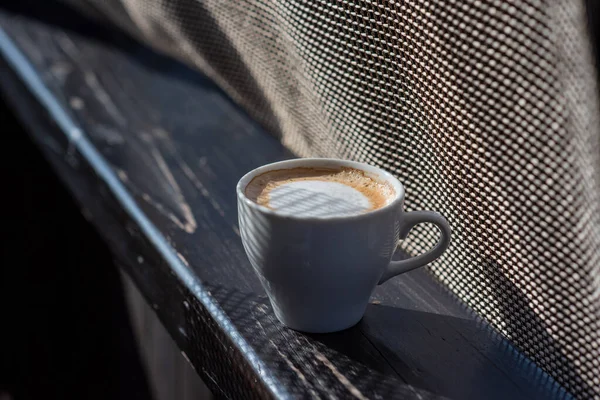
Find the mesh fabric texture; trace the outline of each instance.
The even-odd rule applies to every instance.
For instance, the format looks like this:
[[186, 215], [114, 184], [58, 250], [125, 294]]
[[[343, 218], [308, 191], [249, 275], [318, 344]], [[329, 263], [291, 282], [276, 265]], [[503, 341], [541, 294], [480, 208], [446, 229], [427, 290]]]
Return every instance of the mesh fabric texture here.
[[[599, 172], [600, 164], [598, 91], [583, 1], [489, 0], [485, 1], [439, 0], [420, 1], [264, 0], [71, 0], [79, 5], [93, 6], [139, 37], [203, 70], [298, 155], [346, 158], [378, 165], [396, 174], [407, 188], [406, 209], [433, 209], [446, 216], [454, 229], [452, 247], [429, 269], [448, 287], [578, 398], [600, 397], [600, 269]], [[426, 250], [438, 239], [434, 228], [421, 225], [401, 244], [413, 254]]]

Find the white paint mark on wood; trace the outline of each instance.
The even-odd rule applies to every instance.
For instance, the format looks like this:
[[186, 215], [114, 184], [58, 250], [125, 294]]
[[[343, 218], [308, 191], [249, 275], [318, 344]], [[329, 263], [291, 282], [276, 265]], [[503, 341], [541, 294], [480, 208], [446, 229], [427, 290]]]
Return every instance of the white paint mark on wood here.
[[82, 110], [85, 106], [84, 102], [81, 98], [74, 96], [70, 98], [69, 103], [72, 109], [77, 110]]
[[191, 169], [187, 163], [180, 158], [178, 158], [179, 164], [184, 173], [190, 180], [199, 191], [203, 197], [204, 197], [209, 201], [211, 205], [220, 216], [223, 217], [225, 216], [225, 212], [216, 200], [212, 196], [208, 190], [200, 180]]
[[[220, 216], [224, 218], [225, 213], [219, 203], [214, 199], [209, 191], [196, 175], [184, 159], [182, 158], [170, 139], [171, 137], [170, 133], [161, 128], [155, 128], [153, 132], [156, 138], [162, 140], [162, 144], [167, 148], [171, 156], [173, 156], [181, 169], [188, 178], [199, 191], [202, 196], [208, 200], [211, 205]], [[204, 160], [204, 162], [208, 162], [207, 157], [201, 157], [200, 160]]]
[[117, 122], [119, 126], [126, 126], [127, 122], [126, 118], [122, 115], [118, 108], [100, 82], [97, 77], [96, 74], [90, 71], [84, 72], [84, 80], [88, 86], [92, 91], [97, 100], [103, 105], [107, 113]]
[[117, 175], [122, 182], [126, 182], [128, 181], [128, 177], [126, 172], [125, 171], [121, 169], [117, 169]]
[[95, 124], [90, 131], [90, 134], [99, 139], [104, 141], [110, 145], [119, 145], [124, 143], [125, 139], [118, 130], [113, 129], [107, 126], [99, 124]]
[[257, 305], [257, 310], [261, 312], [263, 314], [268, 314], [268, 307], [264, 304], [261, 304]]
[[306, 377], [300, 369], [296, 367], [292, 361], [283, 353], [279, 349], [277, 345], [271, 340], [269, 340], [270, 342], [276, 350], [280, 357], [284, 360], [286, 364], [296, 375], [300, 380], [308, 389], [311, 395], [311, 398], [321, 398], [318, 394], [311, 386], [310, 382], [306, 378]]
[[[213, 377], [212, 373], [207, 370], [203, 368], [202, 369], [203, 373], [203, 377], [206, 377], [212, 381], [217, 388], [219, 388], [218, 382], [216, 381], [215, 377]], [[187, 356], [184, 355], [184, 359], [185, 357], [187, 361], [191, 363], [187, 357]]]
[[171, 140], [171, 134], [167, 131], [165, 129], [158, 127], [160, 128], [154, 128], [153, 131], [154, 137], [158, 139], [165, 140]]
[[56, 80], [62, 84], [66, 82], [67, 77], [70, 75], [73, 70], [72, 65], [66, 62], [56, 62], [51, 65], [49, 70], [51, 74]]
[[187, 336], [187, 333], [184, 328], [180, 326], [179, 328], [178, 326], [178, 331], [185, 337], [187, 338], [188, 334]]
[[188, 267], [189, 267], [189, 263], [185, 257], [179, 252], [176, 252], [178, 257], [182, 262], [182, 263]]
[[193, 366], [192, 362], [191, 361], [187, 355], [184, 351], [181, 351], [181, 353], [184, 358], [189, 364]]
[[[158, 212], [167, 218], [172, 222], [178, 227], [188, 233], [193, 233], [196, 228], [196, 223], [194, 218], [189, 224], [187, 221], [182, 222], [179, 217], [174, 214], [166, 209], [162, 204], [155, 200], [147, 193], [142, 193], [141, 198], [149, 204], [153, 206]], [[165, 239], [172, 246], [172, 242], [168, 236], [166, 236]], [[134, 186], [130, 185], [131, 190], [136, 190]]]
[[169, 183], [172, 188], [179, 206], [183, 214], [184, 221], [179, 223], [183, 230], [188, 233], [192, 233], [197, 229], [197, 224], [190, 207], [186, 201], [177, 182], [163, 157], [157, 149], [153, 147], [150, 151], [159, 168]]
[[362, 394], [348, 379], [348, 378], [337, 369], [324, 355], [319, 352], [316, 352], [315, 357], [327, 367], [345, 388], [355, 397], [361, 400], [367, 400], [367, 397]]
[[[321, 398], [314, 390], [312, 386], [303, 373], [300, 369], [296, 367], [294, 363], [283, 353], [279, 349], [278, 345], [270, 338], [269, 341], [278, 353], [284, 360], [289, 368], [296, 373], [297, 376], [306, 387], [307, 387], [311, 394], [311, 398]], [[266, 331], [264, 327], [258, 319], [255, 322], [259, 329], [262, 330], [265, 335], [267, 335]], [[258, 309], [263, 312], [266, 313], [267, 306], [263, 305], [259, 305]]]

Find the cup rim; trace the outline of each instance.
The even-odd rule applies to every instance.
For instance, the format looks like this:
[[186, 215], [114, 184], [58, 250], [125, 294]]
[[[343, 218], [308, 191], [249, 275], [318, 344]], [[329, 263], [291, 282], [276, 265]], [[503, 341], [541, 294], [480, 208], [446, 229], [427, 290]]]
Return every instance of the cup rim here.
[[[401, 182], [394, 176], [390, 173], [380, 168], [365, 163], [340, 159], [330, 158], [298, 158], [275, 162], [263, 165], [248, 172], [239, 180], [236, 186], [238, 201], [244, 202], [248, 206], [270, 216], [286, 220], [322, 222], [333, 222], [357, 220], [372, 217], [387, 212], [391, 208], [398, 208], [401, 204], [405, 195], [405, 189]], [[282, 214], [264, 206], [258, 204], [248, 198], [244, 193], [246, 187], [254, 177], [272, 170], [297, 168], [298, 167], [348, 167], [358, 169], [373, 175], [391, 184], [395, 190], [396, 196], [391, 202], [380, 208], [357, 214], [343, 216], [323, 217], [314, 217], [298, 216], [287, 214]]]

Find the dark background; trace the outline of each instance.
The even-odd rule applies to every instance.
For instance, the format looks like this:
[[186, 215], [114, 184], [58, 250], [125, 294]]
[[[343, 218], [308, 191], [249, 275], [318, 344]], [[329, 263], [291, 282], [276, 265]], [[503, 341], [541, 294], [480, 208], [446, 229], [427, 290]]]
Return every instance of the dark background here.
[[109, 399], [113, 398], [150, 399], [149, 386], [139, 358], [125, 303], [119, 273], [107, 249], [58, 180], [3, 101], [0, 105], [0, 124], [4, 138], [0, 150], [1, 204], [0, 255], [0, 397], [19, 399], [48, 398]]

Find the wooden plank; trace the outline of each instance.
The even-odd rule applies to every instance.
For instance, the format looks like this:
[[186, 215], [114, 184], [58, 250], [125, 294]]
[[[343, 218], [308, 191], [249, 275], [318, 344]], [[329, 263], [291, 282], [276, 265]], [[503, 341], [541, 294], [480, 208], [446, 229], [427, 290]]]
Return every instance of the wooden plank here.
[[188, 358], [216, 396], [230, 397], [435, 398], [562, 398], [569, 396], [548, 376], [457, 301], [425, 271], [414, 271], [378, 287], [364, 319], [357, 327], [337, 334], [309, 335], [287, 330], [276, 320], [261, 287], [244, 254], [237, 229], [235, 182], [247, 171], [259, 165], [292, 156], [205, 77], [150, 50], [118, 32], [109, 32], [90, 23], [71, 24], [68, 30], [26, 14], [0, 13], [0, 49], [5, 61], [0, 74], [2, 88], [65, 183], [89, 216]]

